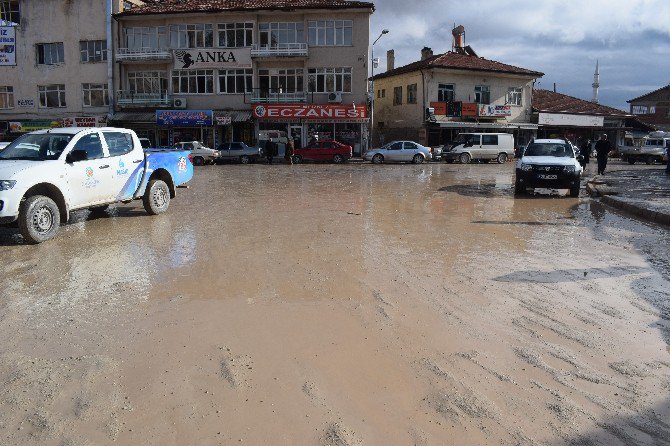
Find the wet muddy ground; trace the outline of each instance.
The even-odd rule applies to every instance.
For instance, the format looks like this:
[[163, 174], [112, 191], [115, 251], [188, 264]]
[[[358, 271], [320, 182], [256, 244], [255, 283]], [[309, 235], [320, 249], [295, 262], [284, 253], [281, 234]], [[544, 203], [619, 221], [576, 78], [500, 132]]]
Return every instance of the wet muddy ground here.
[[104, 218], [93, 218], [81, 211], [54, 241], [27, 247], [14, 230], [0, 230], [0, 444], [78, 445], [111, 444], [183, 445], [188, 444], [317, 445], [655, 445], [670, 444], [670, 240], [665, 229], [631, 219], [587, 198], [512, 198], [513, 165], [417, 165], [206, 166], [198, 170], [189, 190], [181, 190], [166, 216], [148, 217], [139, 204], [114, 206]]

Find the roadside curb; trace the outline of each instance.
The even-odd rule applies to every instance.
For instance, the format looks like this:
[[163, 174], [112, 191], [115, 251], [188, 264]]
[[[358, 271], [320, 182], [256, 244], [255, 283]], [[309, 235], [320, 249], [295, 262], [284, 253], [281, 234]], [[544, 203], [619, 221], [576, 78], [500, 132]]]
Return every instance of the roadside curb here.
[[664, 209], [656, 208], [651, 204], [641, 200], [629, 199], [614, 196], [611, 192], [611, 189], [607, 191], [600, 190], [599, 186], [590, 182], [586, 186], [586, 190], [591, 196], [600, 197], [603, 203], [631, 214], [635, 216], [649, 221], [667, 226], [670, 226], [670, 213]]

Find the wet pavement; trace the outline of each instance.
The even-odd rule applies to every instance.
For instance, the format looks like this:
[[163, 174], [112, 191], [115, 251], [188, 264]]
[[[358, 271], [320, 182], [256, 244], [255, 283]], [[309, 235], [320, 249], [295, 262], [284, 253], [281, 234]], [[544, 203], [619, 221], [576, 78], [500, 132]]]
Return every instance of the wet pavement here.
[[54, 240], [38, 246], [23, 245], [16, 230], [0, 229], [0, 337], [0, 444], [88, 444], [417, 445], [468, 444], [513, 445], [655, 445], [670, 444], [670, 241], [664, 227], [635, 220], [582, 194], [582, 198], [512, 197], [513, 164], [502, 165], [224, 165], [199, 168], [189, 190], [180, 190], [167, 215], [148, 217], [139, 204], [114, 206], [106, 217], [92, 219], [84, 210]]

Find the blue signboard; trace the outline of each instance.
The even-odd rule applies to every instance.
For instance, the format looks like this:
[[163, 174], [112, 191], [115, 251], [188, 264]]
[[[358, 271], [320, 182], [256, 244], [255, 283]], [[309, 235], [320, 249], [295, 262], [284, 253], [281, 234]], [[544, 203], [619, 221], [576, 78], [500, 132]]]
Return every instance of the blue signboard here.
[[156, 121], [158, 126], [213, 126], [213, 110], [156, 110]]

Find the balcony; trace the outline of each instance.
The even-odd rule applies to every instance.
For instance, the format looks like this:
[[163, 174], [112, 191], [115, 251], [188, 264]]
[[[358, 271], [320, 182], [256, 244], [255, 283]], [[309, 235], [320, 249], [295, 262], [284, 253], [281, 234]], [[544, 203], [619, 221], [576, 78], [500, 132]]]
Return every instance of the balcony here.
[[307, 103], [308, 92], [300, 92], [286, 93], [263, 90], [255, 90], [246, 98], [253, 104], [278, 104], [301, 103]]
[[169, 107], [173, 105], [173, 99], [171, 95], [167, 94], [167, 92], [163, 93], [137, 93], [125, 91], [117, 91], [116, 102], [121, 107]]
[[286, 43], [284, 44], [260, 45], [253, 45], [251, 51], [251, 57], [254, 58], [283, 57], [308, 57], [309, 55], [308, 45], [305, 43]]
[[116, 60], [122, 62], [135, 62], [140, 61], [144, 62], [149, 61], [168, 61], [172, 59], [172, 55], [169, 49], [165, 48], [118, 48], [116, 54]]

